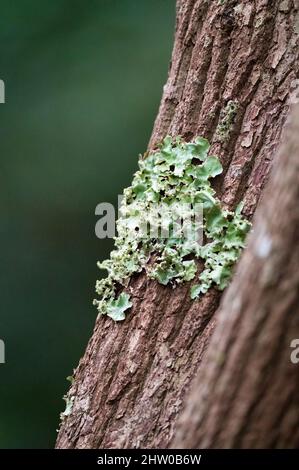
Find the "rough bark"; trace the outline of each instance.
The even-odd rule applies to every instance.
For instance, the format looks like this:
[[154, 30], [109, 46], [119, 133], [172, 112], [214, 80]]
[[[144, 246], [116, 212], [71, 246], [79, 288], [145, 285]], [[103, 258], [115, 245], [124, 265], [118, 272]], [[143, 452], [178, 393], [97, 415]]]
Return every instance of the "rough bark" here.
[[272, 178], [255, 217], [254, 229], [233, 281], [224, 298], [217, 315], [217, 324], [199, 374], [195, 382], [186, 408], [181, 419], [173, 446], [181, 448], [227, 447], [260, 448], [297, 448], [299, 444], [299, 382], [298, 365], [292, 363], [290, 346], [293, 339], [299, 338], [299, 247], [298, 243], [299, 225], [299, 105], [283, 145]]
[[[224, 204], [232, 208], [244, 197], [246, 216], [252, 216], [269, 172], [272, 156], [276, 149], [289, 108], [289, 98], [293, 82], [298, 76], [298, 37], [295, 26], [298, 7], [293, 1], [212, 1], [180, 0], [177, 4], [177, 18], [175, 40], [170, 70], [149, 147], [153, 147], [165, 134], [182, 135], [186, 140], [202, 134], [212, 142], [212, 152], [220, 157], [225, 170], [216, 183], [216, 189]], [[106, 318], [98, 319], [91, 339], [77, 369], [70, 395], [75, 397], [72, 412], [62, 425], [58, 436], [57, 448], [167, 447], [172, 439], [176, 421], [192, 379], [200, 367], [202, 357], [214, 327], [214, 315], [219, 304], [220, 293], [212, 289], [198, 301], [190, 301], [188, 284], [173, 290], [159, 285], [142, 274], [131, 279], [129, 287], [134, 305], [125, 322], [117, 324]], [[237, 103], [237, 113], [231, 125], [225, 125], [225, 109], [230, 101]]]

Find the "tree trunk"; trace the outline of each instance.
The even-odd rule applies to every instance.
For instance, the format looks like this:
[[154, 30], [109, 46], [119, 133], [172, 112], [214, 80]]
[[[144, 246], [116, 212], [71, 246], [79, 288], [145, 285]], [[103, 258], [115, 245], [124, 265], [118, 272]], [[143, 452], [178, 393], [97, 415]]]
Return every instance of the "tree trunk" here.
[[[220, 157], [225, 172], [217, 180], [215, 188], [224, 205], [231, 208], [244, 198], [246, 216], [252, 216], [267, 178], [273, 154], [277, 148], [289, 108], [289, 99], [294, 81], [299, 75], [297, 21], [298, 5], [293, 1], [214, 1], [178, 0], [176, 32], [171, 66], [149, 147], [153, 148], [166, 134], [181, 135], [188, 140], [198, 135], [208, 138], [212, 144], [212, 153]], [[220, 293], [212, 289], [197, 301], [191, 301], [189, 297], [190, 284], [173, 289], [159, 285], [142, 274], [132, 278], [129, 287], [134, 306], [122, 324], [103, 317], [98, 319], [91, 339], [77, 369], [69, 395], [74, 397], [72, 412], [63, 422], [58, 436], [57, 448], [88, 448], [167, 447], [173, 438], [174, 428], [191, 381], [198, 371], [215, 323], [215, 313], [219, 305]]]
[[299, 337], [299, 250], [298, 240], [299, 228], [299, 110], [298, 106], [275, 167], [275, 171], [254, 221], [254, 229], [233, 281], [224, 297], [220, 310], [217, 314], [217, 325], [199, 374], [195, 382], [175, 438], [174, 447], [201, 448], [207, 447], [278, 448], [297, 448], [299, 444], [299, 381], [298, 366], [291, 362], [291, 342]]

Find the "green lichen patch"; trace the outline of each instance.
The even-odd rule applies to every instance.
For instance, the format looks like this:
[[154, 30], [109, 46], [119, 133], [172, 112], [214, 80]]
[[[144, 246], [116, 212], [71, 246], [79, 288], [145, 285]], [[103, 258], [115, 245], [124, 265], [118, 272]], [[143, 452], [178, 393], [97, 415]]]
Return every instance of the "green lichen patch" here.
[[[208, 155], [210, 146], [207, 140], [200, 137], [188, 143], [179, 138], [166, 137], [162, 143], [160, 148], [139, 161], [139, 170], [135, 173], [131, 186], [125, 189], [120, 211], [121, 216], [117, 222], [117, 237], [115, 237], [115, 248], [111, 253], [110, 258], [98, 264], [99, 268], [108, 271], [107, 277], [96, 282], [96, 289], [99, 299], [94, 301], [100, 314], [106, 314], [116, 321], [124, 320], [126, 311], [132, 306], [129, 296], [126, 292], [117, 293], [127, 286], [132, 274], [146, 270], [149, 277], [164, 285], [177, 285], [197, 278], [197, 283], [191, 289], [191, 298], [194, 299], [214, 285], [221, 290], [226, 287], [231, 277], [232, 269], [242, 250], [250, 224], [241, 214], [241, 205], [233, 212], [223, 209], [209, 181], [222, 172], [222, 165], [217, 157]], [[204, 269], [198, 274], [196, 259], [201, 259], [204, 263]], [[203, 239], [198, 235], [203, 231]]]
[[233, 127], [236, 117], [238, 109], [238, 102], [236, 101], [230, 100], [225, 107], [221, 112], [220, 116], [220, 120], [216, 130], [216, 134], [218, 138], [221, 142], [227, 141], [229, 137]]
[[64, 395], [63, 399], [66, 403], [66, 405], [65, 409], [61, 414], [60, 412], [60, 417], [61, 421], [65, 421], [63, 420], [70, 415], [72, 410], [73, 404], [75, 397], [73, 396]]

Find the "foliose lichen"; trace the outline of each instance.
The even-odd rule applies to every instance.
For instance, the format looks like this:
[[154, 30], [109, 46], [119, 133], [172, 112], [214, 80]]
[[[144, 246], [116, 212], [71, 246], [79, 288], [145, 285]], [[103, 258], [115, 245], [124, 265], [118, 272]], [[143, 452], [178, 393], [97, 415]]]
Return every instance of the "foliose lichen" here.
[[63, 422], [65, 418], [69, 416], [71, 414], [73, 405], [75, 398], [75, 396], [71, 396], [65, 395], [64, 394], [63, 399], [66, 403], [66, 405], [65, 410], [61, 413], [60, 414], [60, 420]]
[[[108, 276], [96, 282], [96, 291], [101, 300], [94, 300], [100, 314], [106, 314], [116, 321], [125, 320], [125, 313], [132, 305], [129, 294], [122, 289], [128, 286], [131, 275], [145, 270], [150, 278], [155, 279], [161, 284], [175, 286], [185, 281], [190, 281], [197, 277], [197, 282], [190, 290], [192, 300], [203, 294], [213, 285], [222, 290], [226, 287], [231, 277], [232, 269], [242, 250], [250, 224], [241, 214], [241, 205], [233, 212], [223, 209], [209, 180], [222, 173], [222, 165], [217, 157], [208, 155], [210, 146], [206, 139], [199, 137], [192, 142], [185, 142], [180, 138], [166, 137], [158, 149], [139, 160], [139, 170], [135, 173], [131, 186], [124, 190], [124, 195], [120, 209], [121, 216], [117, 222], [117, 235], [115, 239], [115, 248], [111, 253], [110, 258], [98, 264], [99, 268], [107, 270]], [[204, 267], [199, 273], [197, 260], [202, 260]], [[196, 234], [203, 230], [203, 239], [201, 244]], [[202, 211], [202, 217], [197, 217], [199, 206]]]
[[228, 140], [235, 121], [238, 109], [238, 102], [236, 101], [230, 100], [225, 107], [221, 112], [220, 116], [220, 120], [216, 130], [216, 134], [218, 138], [221, 142]]

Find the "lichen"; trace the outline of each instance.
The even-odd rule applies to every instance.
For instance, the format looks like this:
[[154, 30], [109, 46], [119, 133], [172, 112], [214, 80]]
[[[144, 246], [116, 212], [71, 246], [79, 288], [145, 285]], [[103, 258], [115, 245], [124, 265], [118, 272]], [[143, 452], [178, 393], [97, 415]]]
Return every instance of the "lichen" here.
[[225, 107], [221, 112], [220, 116], [220, 120], [216, 130], [216, 135], [221, 142], [228, 140], [236, 118], [238, 107], [238, 102], [236, 101], [230, 100]]
[[[183, 282], [192, 281], [196, 276], [199, 280], [191, 289], [191, 298], [194, 299], [214, 285], [223, 290], [227, 285], [231, 277], [232, 269], [242, 250], [250, 224], [241, 214], [241, 205], [233, 212], [223, 209], [209, 180], [222, 173], [222, 165], [217, 157], [208, 155], [210, 146], [206, 139], [199, 137], [188, 143], [179, 138], [166, 137], [158, 149], [139, 160], [139, 170], [135, 173], [131, 186], [125, 189], [120, 211], [121, 216], [117, 222], [117, 237], [115, 237], [115, 248], [111, 253], [110, 258], [98, 264], [99, 268], [107, 270], [108, 276], [96, 283], [96, 291], [101, 300], [94, 300], [100, 314], [106, 314], [116, 321], [125, 320], [125, 313], [132, 305], [129, 294], [121, 290], [127, 287], [131, 276], [145, 270], [150, 278], [155, 279], [160, 283], [174, 287]], [[203, 260], [204, 269], [199, 273], [197, 260]], [[198, 234], [203, 230], [203, 240], [199, 240]], [[198, 217], [201, 208], [202, 216]]]
[[72, 409], [75, 397], [76, 396], [71, 396], [65, 395], [63, 398], [63, 399], [66, 403], [66, 405], [65, 410], [61, 413], [60, 414], [60, 418], [62, 422], [63, 420], [71, 414]]

